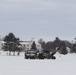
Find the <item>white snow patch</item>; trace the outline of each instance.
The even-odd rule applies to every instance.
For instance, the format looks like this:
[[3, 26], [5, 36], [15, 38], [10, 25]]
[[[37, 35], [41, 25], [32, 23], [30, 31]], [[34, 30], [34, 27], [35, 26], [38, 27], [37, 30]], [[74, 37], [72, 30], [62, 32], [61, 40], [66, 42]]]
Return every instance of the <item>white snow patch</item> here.
[[76, 75], [76, 54], [72, 54], [64, 55], [56, 54], [55, 57], [56, 55], [56, 60], [48, 59], [41, 60], [37, 59], [33, 60], [35, 59], [24, 59], [24, 55], [22, 52], [20, 56], [7, 56], [3, 51], [0, 56], [0, 75]]

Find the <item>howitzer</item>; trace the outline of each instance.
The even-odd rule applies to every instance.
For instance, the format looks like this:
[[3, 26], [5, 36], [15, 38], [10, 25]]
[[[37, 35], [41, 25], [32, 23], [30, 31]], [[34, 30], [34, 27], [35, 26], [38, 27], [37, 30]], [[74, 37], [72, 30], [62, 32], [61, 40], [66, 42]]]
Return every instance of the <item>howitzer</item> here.
[[56, 57], [54, 56], [59, 49], [60, 51], [60, 47], [57, 47], [54, 52], [51, 53], [50, 56], [51, 59], [56, 59]]

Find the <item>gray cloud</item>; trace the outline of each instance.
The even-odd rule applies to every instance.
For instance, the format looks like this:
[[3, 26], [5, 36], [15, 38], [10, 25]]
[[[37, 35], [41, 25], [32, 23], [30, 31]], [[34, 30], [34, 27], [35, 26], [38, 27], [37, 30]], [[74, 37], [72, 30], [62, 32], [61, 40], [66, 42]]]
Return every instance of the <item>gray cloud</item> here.
[[64, 37], [65, 38], [70, 37], [68, 38], [73, 39], [75, 37], [76, 33], [76, 1], [74, 0], [1, 0], [0, 3], [0, 32], [2, 36], [3, 34], [3, 36], [9, 33], [9, 32], [13, 32], [14, 33], [18, 36], [22, 38], [34, 37], [38, 38], [36, 37], [41, 37], [45, 38], [58, 36], [62, 38]]

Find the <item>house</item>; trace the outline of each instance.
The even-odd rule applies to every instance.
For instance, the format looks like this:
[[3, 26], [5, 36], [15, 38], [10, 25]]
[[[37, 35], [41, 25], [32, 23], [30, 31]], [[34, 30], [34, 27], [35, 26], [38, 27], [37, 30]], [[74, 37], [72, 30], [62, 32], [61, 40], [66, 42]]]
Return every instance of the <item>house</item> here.
[[4, 50], [2, 49], [4, 42], [4, 41], [0, 39], [0, 51]]
[[[33, 41], [20, 41], [21, 47], [23, 51], [26, 51], [31, 49], [31, 44], [32, 46]], [[35, 41], [37, 49], [38, 50], [40, 51], [42, 49], [40, 44], [36, 42]]]

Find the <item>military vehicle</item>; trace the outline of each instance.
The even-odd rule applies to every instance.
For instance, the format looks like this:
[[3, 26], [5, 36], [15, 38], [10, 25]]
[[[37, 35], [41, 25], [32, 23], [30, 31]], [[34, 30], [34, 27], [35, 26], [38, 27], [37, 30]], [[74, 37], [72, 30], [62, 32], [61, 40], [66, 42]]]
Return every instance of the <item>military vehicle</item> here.
[[38, 58], [41, 59], [55, 59], [57, 58], [53, 55], [57, 52], [56, 51], [54, 52], [49, 53], [51, 52], [45, 52], [39, 53]]
[[53, 55], [58, 51], [51, 52], [45, 51], [39, 51], [32, 49], [28, 50], [25, 52], [25, 59], [30, 59], [28, 58], [33, 59], [55, 59], [57, 58]]

